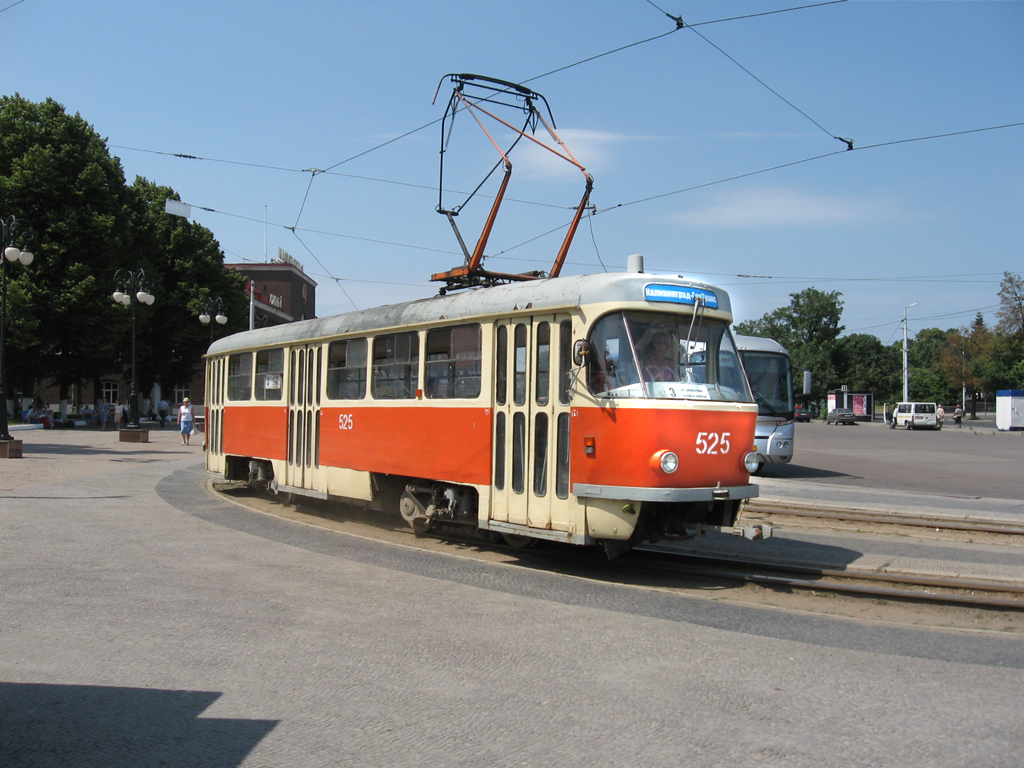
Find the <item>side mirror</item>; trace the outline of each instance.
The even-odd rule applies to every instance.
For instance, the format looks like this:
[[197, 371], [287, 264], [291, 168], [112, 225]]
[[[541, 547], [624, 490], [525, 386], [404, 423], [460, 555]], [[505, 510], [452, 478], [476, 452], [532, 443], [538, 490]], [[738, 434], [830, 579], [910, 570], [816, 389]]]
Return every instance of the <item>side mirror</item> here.
[[811, 394], [812, 384], [812, 378], [811, 371], [807, 370], [803, 370], [803, 394], [807, 395]]
[[591, 351], [591, 344], [586, 340], [581, 339], [576, 341], [573, 347], [573, 363], [577, 366], [581, 366], [585, 364], [588, 356]]

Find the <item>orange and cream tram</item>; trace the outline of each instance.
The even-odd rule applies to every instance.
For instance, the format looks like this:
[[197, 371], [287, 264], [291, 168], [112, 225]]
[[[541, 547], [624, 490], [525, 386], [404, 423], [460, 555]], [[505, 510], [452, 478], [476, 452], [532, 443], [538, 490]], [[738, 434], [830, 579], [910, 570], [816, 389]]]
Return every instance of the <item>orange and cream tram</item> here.
[[[207, 356], [207, 469], [227, 479], [245, 481], [269, 491], [338, 501], [399, 513], [419, 532], [441, 523], [466, 525], [520, 543], [539, 538], [581, 545], [601, 544], [612, 557], [638, 542], [716, 529], [759, 538], [769, 530], [734, 528], [742, 501], [758, 494], [748, 475], [758, 464], [754, 444], [757, 411], [729, 329], [732, 318], [729, 296], [719, 288], [681, 278], [649, 275], [639, 271], [550, 278], [472, 289], [431, 298], [239, 333], [213, 342]], [[673, 360], [668, 370], [649, 367], [655, 345]]]

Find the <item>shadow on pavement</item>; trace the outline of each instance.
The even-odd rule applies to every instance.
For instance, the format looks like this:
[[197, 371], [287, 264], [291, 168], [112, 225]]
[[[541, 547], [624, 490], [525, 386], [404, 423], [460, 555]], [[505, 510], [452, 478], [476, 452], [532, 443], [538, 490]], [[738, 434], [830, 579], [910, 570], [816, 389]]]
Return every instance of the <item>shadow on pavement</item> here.
[[863, 477], [846, 473], [794, 464], [770, 464], [764, 466], [761, 472], [750, 479], [756, 484], [758, 477], [762, 476], [770, 478], [791, 479], [834, 479], [838, 478], [853, 479], [863, 479]]
[[149, 766], [208, 766], [212, 768], [232, 768], [239, 766], [261, 739], [280, 721], [203, 718], [198, 716], [222, 694], [214, 692], [165, 690], [95, 686], [11, 683], [0, 683], [0, 765], [38, 768], [62, 766], [103, 766], [107, 768], [145, 768]]

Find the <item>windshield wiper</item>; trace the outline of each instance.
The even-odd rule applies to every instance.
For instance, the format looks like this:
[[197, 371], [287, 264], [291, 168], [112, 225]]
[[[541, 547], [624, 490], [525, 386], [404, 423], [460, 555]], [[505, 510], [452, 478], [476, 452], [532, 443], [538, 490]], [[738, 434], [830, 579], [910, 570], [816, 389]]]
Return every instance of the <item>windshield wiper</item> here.
[[764, 406], [770, 413], [770, 415], [778, 417], [779, 413], [775, 410], [768, 400], [755, 390], [751, 390], [754, 396], [756, 401]]

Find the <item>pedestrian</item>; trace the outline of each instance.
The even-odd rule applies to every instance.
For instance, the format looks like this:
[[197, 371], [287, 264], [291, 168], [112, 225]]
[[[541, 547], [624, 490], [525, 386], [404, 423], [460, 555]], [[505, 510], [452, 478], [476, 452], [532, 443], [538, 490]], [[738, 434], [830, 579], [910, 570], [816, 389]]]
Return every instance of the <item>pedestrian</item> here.
[[158, 406], [158, 412], [160, 423], [160, 427], [162, 430], [169, 415], [169, 403], [164, 399], [160, 399]]
[[961, 428], [961, 423], [963, 416], [964, 411], [959, 404], [954, 411], [954, 422], [957, 428]]
[[178, 422], [183, 445], [189, 445], [190, 437], [192, 432], [194, 421], [194, 415], [192, 406], [188, 397], [185, 397], [181, 405], [178, 410]]

